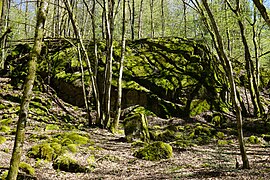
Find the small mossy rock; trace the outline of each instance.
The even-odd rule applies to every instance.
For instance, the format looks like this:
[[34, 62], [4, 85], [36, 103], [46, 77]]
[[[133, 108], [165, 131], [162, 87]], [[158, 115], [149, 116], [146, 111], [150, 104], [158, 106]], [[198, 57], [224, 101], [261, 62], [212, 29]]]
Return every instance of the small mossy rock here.
[[48, 143], [44, 143], [42, 144], [34, 145], [28, 152], [28, 156], [34, 158], [38, 158], [46, 160], [51, 161], [56, 158], [60, 153], [61, 155], [62, 150], [60, 150], [61, 146], [62, 145], [56, 145], [56, 143], [51, 143], [53, 144]]
[[35, 169], [29, 164], [24, 162], [20, 162], [19, 167], [19, 169], [27, 174], [31, 175], [32, 176], [36, 175], [35, 174]]
[[157, 161], [163, 159], [168, 159], [172, 157], [173, 153], [172, 147], [168, 144], [160, 141], [158, 141], [151, 144], [149, 144], [142, 148], [138, 150], [134, 153], [134, 156], [141, 159], [153, 161]]
[[54, 162], [53, 160], [53, 167], [54, 169], [58, 169], [62, 171], [71, 172], [76, 172], [74, 173], [83, 172], [88, 172], [88, 168], [85, 167], [79, 164], [78, 163], [75, 159], [73, 159], [67, 155], [63, 155], [59, 156]]
[[141, 140], [145, 142], [148, 142], [150, 138], [147, 119], [145, 115], [141, 113], [137, 113], [133, 115], [124, 119], [124, 128], [125, 136], [128, 142], [131, 142], [137, 140]]
[[150, 135], [150, 139], [156, 141], [160, 141], [167, 142], [174, 141], [176, 139], [175, 132], [171, 130], [167, 129], [165, 131], [159, 130], [153, 130], [149, 131]]
[[6, 142], [6, 138], [2, 136], [0, 136], [0, 144], [4, 144], [2, 143]]
[[73, 142], [70, 144], [81, 144], [79, 145], [87, 144], [89, 142], [89, 138], [86, 137], [78, 134], [76, 133], [71, 133], [67, 135], [67, 138], [71, 140]]
[[261, 142], [257, 136], [252, 135], [252, 136], [249, 137], [247, 141], [252, 144], [259, 144]]
[[77, 152], [77, 145], [75, 144], [68, 144], [67, 146], [70, 152], [74, 153]]
[[8, 133], [6, 132], [10, 131], [10, 127], [6, 126], [0, 126], [0, 132]]

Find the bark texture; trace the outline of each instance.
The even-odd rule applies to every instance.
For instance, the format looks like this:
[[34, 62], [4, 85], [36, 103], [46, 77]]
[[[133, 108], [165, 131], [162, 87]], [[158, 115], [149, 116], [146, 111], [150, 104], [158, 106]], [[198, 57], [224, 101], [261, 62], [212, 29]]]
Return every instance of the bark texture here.
[[17, 128], [12, 156], [10, 163], [10, 167], [7, 179], [10, 180], [15, 180], [17, 179], [18, 171], [20, 160], [22, 153], [23, 146], [25, 134], [26, 120], [27, 122], [29, 104], [32, 96], [32, 89], [33, 87], [36, 74], [36, 63], [38, 58], [39, 58], [42, 46], [44, 30], [44, 26], [47, 14], [48, 8], [48, 3], [44, 0], [40, 0], [42, 1], [38, 2], [39, 7], [37, 15], [37, 22], [36, 26], [34, 44], [28, 66], [28, 75], [25, 81], [22, 100], [20, 108], [19, 119], [17, 123]]

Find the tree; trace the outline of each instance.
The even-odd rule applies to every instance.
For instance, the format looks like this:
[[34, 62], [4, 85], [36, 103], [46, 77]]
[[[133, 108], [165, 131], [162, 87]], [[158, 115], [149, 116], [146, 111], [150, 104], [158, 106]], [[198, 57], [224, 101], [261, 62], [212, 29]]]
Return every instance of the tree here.
[[237, 18], [238, 25], [239, 25], [242, 42], [244, 49], [246, 65], [246, 69], [248, 78], [248, 85], [251, 97], [252, 102], [254, 109], [254, 115], [259, 116], [263, 114], [265, 113], [261, 104], [259, 92], [258, 88], [257, 81], [254, 74], [255, 72], [254, 64], [251, 58], [251, 54], [249, 48], [249, 47], [245, 33], [245, 28], [240, 16], [240, 4], [239, 0], [236, 0], [236, 8], [234, 9], [228, 0], [226, 0], [226, 1], [230, 8], [236, 16]]
[[219, 30], [214, 17], [208, 4], [207, 0], [202, 0], [203, 5], [208, 15], [211, 26], [214, 32], [213, 32], [215, 39], [214, 39], [217, 43], [216, 49], [220, 58], [225, 62], [224, 66], [226, 70], [230, 85], [231, 95], [232, 100], [236, 115], [238, 134], [238, 139], [240, 147], [241, 157], [242, 155], [243, 168], [246, 169], [250, 168], [245, 146], [244, 142], [242, 126], [242, 119], [241, 108], [239, 102], [237, 98], [236, 87], [233, 75], [233, 72], [231, 62], [228, 58], [225, 52], [223, 45], [223, 40], [219, 32]]
[[261, 1], [262, 0], [253, 0], [254, 3], [257, 8], [265, 21], [270, 28], [270, 18], [267, 12], [265, 7]]
[[28, 66], [28, 75], [24, 83], [23, 95], [20, 108], [19, 117], [17, 124], [17, 130], [16, 130], [14, 146], [12, 156], [10, 163], [10, 168], [9, 170], [7, 179], [12, 180], [16, 180], [18, 172], [18, 169], [22, 152], [24, 140], [25, 133], [25, 129], [28, 116], [28, 110], [29, 104], [31, 100], [32, 94], [32, 89], [34, 85], [35, 78], [36, 72], [36, 63], [38, 59], [40, 56], [42, 46], [44, 31], [44, 27], [48, 9], [48, 3], [46, 0], [42, 0], [37, 2], [39, 7], [37, 14], [37, 20], [35, 33], [33, 50], [32, 50]]
[[111, 128], [110, 128], [113, 133], [117, 130], [121, 113], [121, 109], [122, 89], [122, 79], [124, 63], [125, 53], [125, 33], [126, 29], [125, 24], [126, 19], [125, 16], [125, 8], [126, 0], [123, 0], [123, 9], [122, 26], [122, 40], [121, 53], [121, 57], [119, 71], [118, 86], [117, 90], [118, 94], [116, 108], [116, 115], [112, 123]]
[[[79, 42], [82, 50], [86, 59], [87, 67], [88, 65], [88, 70], [90, 77], [94, 94], [96, 104], [97, 116], [97, 121], [99, 121], [100, 115], [100, 107], [99, 94], [97, 82], [95, 74], [93, 72], [91, 63], [89, 58], [88, 53], [83, 42], [83, 40], [79, 29], [78, 24], [75, 17], [73, 13], [72, 14], [71, 6], [70, 2], [68, 0], [64, 0], [64, 3], [68, 12], [75, 35]], [[89, 118], [89, 125], [93, 125], [92, 124], [90, 117]]]

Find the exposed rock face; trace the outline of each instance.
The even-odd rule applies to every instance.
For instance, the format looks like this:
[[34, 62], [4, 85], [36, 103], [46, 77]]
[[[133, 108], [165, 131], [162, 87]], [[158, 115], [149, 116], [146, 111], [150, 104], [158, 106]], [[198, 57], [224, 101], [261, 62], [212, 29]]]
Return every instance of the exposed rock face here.
[[[122, 108], [137, 105], [142, 106], [152, 111], [157, 115], [162, 117], [183, 116], [193, 116], [205, 110], [212, 109], [219, 109], [222, 102], [220, 95], [226, 86], [226, 82], [223, 77], [225, 73], [218, 69], [214, 69], [216, 61], [215, 57], [202, 42], [180, 38], [170, 38], [141, 39], [136, 41], [127, 42], [126, 56], [125, 60], [123, 76], [123, 91]], [[84, 101], [81, 83], [80, 70], [80, 64], [77, 58], [77, 51], [72, 47], [66, 47], [58, 51], [52, 51], [46, 58], [50, 60], [50, 69], [54, 69], [51, 73], [51, 84], [61, 98], [70, 103], [81, 107], [84, 106]], [[120, 58], [120, 53], [121, 45], [115, 42], [114, 53], [112, 91], [111, 103], [113, 111], [117, 96], [116, 84], [118, 76], [118, 66]], [[99, 54], [100, 60], [98, 77], [97, 77], [100, 89], [102, 89], [103, 80], [102, 75], [105, 68], [104, 56], [106, 48], [103, 42], [99, 42]], [[93, 57], [93, 46], [90, 42], [89, 47], [89, 57]], [[89, 85], [89, 74], [85, 67], [85, 78]], [[46, 63], [41, 63], [43, 71], [49, 68]], [[195, 107], [196, 111], [192, 111]]]

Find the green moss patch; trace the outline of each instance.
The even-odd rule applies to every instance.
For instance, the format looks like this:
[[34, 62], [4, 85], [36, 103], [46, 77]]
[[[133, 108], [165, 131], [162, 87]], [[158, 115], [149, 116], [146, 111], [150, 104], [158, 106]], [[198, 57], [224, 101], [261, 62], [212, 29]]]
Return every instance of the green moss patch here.
[[6, 126], [0, 126], [0, 132], [8, 133], [6, 132], [10, 131], [10, 127]]
[[146, 160], [155, 161], [163, 159], [168, 159], [172, 157], [173, 153], [172, 148], [169, 144], [159, 141], [158, 141], [151, 144], [147, 145], [144, 147], [136, 151], [134, 154], [135, 157]]
[[50, 161], [56, 158], [61, 152], [61, 148], [62, 146], [51, 145], [50, 143], [43, 143], [41, 144], [35, 145], [28, 151], [28, 155], [29, 157], [42, 159]]
[[259, 144], [261, 142], [259, 138], [257, 136], [251, 135], [253, 136], [250, 136], [247, 140], [248, 143], [255, 144]]
[[19, 169], [27, 174], [34, 176], [35, 174], [35, 169], [29, 164], [24, 162], [20, 162], [19, 167]]
[[79, 164], [78, 163], [76, 160], [71, 158], [70, 156], [66, 155], [62, 155], [58, 157], [53, 163], [53, 168], [59, 170], [69, 172], [76, 172], [74, 173], [83, 172], [88, 172], [89, 170], [89, 169]]
[[2, 143], [6, 142], [6, 138], [2, 136], [0, 136], [0, 144], [4, 144]]

